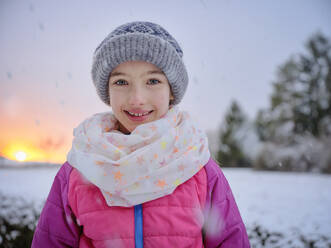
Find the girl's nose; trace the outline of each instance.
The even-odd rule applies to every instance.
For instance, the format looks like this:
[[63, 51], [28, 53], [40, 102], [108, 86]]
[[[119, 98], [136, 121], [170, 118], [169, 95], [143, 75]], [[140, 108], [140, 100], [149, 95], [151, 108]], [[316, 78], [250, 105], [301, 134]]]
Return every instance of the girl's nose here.
[[129, 104], [132, 106], [140, 106], [145, 104], [146, 99], [146, 95], [143, 89], [142, 89], [138, 87], [133, 87], [130, 92], [129, 95]]

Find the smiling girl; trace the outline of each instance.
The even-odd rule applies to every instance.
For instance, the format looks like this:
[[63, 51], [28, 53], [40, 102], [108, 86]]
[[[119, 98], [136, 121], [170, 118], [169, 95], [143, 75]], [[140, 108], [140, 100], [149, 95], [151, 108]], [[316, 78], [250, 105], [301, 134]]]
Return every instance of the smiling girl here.
[[131, 22], [118, 27], [105, 38], [94, 52], [92, 71], [92, 79], [101, 100], [113, 109], [109, 112], [97, 113], [86, 119], [74, 129], [74, 138], [67, 159], [56, 176], [39, 220], [34, 236], [32, 247], [214, 247], [249, 247], [247, 233], [229, 185], [220, 168], [209, 155], [207, 136], [192, 120], [187, 112], [180, 111], [178, 105], [184, 96], [188, 83], [188, 75], [182, 59], [183, 53], [178, 43], [167, 31], [157, 24], [148, 22]]

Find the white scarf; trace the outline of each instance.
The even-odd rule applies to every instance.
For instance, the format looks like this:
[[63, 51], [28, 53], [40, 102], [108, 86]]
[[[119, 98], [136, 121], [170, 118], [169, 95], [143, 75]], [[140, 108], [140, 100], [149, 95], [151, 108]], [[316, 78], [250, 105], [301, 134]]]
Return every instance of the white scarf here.
[[158, 120], [137, 126], [129, 136], [118, 131], [118, 122], [113, 113], [109, 112], [98, 113], [85, 120], [74, 129], [72, 147], [67, 156], [68, 162], [79, 171], [89, 181], [99, 187], [109, 206], [123, 206], [127, 207], [139, 204], [171, 194], [177, 187], [192, 177], [206, 164], [210, 157], [207, 138], [204, 132], [195, 126], [187, 112], [180, 112], [176, 106], [170, 109], [165, 116]]

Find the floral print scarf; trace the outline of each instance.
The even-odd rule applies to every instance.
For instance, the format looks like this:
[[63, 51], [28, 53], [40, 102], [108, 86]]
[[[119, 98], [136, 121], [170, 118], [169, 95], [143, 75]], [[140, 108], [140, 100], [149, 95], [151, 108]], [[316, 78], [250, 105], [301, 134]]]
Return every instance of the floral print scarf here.
[[97, 113], [85, 120], [74, 129], [74, 136], [72, 147], [67, 156], [68, 162], [74, 167], [89, 181], [100, 189], [108, 205], [129, 207], [162, 197], [170, 194], [180, 185], [196, 174], [208, 161], [210, 157], [207, 136], [196, 126], [187, 112], [180, 112], [177, 106], [174, 106], [159, 120], [137, 126], [131, 134], [127, 135], [118, 131], [118, 121], [112, 112]]

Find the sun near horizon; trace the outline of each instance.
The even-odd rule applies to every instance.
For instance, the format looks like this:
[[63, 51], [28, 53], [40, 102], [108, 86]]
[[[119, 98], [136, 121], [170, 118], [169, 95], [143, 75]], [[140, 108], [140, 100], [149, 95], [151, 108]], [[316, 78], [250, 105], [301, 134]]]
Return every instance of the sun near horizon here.
[[16, 160], [21, 162], [25, 161], [27, 156], [26, 152], [22, 151], [17, 151], [15, 154], [15, 156]]
[[28, 145], [14, 142], [9, 145], [9, 144], [5, 147], [1, 149], [0, 155], [8, 159], [13, 160], [20, 162], [35, 162], [56, 163], [63, 163], [67, 160], [66, 159], [65, 153], [58, 151], [54, 151], [50, 152], [31, 146], [33, 145]]

